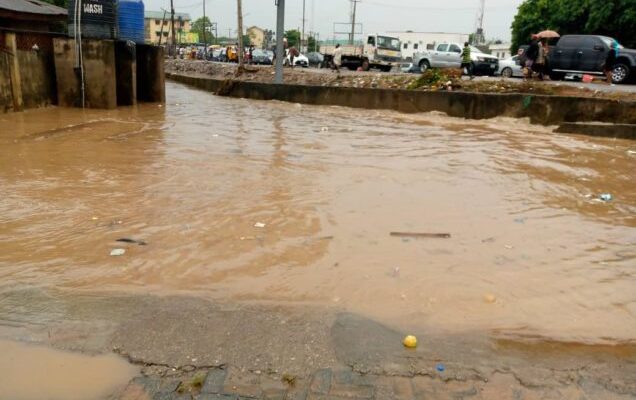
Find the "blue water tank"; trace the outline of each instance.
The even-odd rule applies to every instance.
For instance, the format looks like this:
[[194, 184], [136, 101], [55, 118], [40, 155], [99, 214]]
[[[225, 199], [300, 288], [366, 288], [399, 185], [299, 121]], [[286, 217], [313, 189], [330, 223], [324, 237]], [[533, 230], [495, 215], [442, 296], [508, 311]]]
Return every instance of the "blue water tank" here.
[[144, 44], [144, 5], [142, 0], [119, 0], [118, 5], [118, 26], [119, 34], [118, 38], [121, 40], [129, 40], [139, 44]]

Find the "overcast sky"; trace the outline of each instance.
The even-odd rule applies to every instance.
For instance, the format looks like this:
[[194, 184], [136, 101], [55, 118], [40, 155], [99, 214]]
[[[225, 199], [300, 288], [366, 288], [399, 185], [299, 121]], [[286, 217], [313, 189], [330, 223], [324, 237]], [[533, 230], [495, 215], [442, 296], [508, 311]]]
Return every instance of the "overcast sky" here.
[[[408, 30], [430, 32], [445, 32], [472, 33], [475, 28], [479, 0], [361, 0], [358, 4], [357, 20], [363, 24], [364, 33]], [[320, 31], [320, 38], [332, 38], [334, 34], [334, 22], [350, 22], [351, 1], [347, 0], [306, 0], [306, 31]], [[521, 0], [486, 0], [486, 9], [484, 19], [484, 29], [487, 38], [510, 39], [510, 26]], [[255, 25], [264, 28], [275, 30], [276, 22], [276, 8], [273, 0], [243, 0], [244, 27]], [[235, 36], [236, 26], [236, 0], [206, 0], [206, 13], [213, 22], [218, 22], [219, 35], [226, 36], [229, 28]], [[286, 30], [302, 27], [302, 10], [303, 0], [286, 0], [286, 13], [285, 24]], [[194, 20], [202, 15], [203, 0], [174, 0], [175, 11], [189, 13]], [[171, 0], [145, 0], [146, 10], [159, 10], [163, 7], [169, 10]]]

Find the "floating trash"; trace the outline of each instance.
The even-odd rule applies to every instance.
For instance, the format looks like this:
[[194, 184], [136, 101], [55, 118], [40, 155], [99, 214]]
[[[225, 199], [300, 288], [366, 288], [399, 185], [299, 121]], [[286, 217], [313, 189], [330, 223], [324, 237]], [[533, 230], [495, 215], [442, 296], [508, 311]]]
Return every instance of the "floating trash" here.
[[613, 196], [611, 194], [607, 193], [604, 193], [599, 196], [599, 199], [605, 202], [608, 202], [613, 200]]
[[117, 248], [119, 249], [114, 249], [110, 252], [110, 256], [123, 256], [126, 252], [126, 250], [125, 249]]
[[403, 341], [403, 345], [408, 348], [416, 348], [417, 346], [417, 339], [416, 337], [412, 335], [409, 335], [405, 337]]

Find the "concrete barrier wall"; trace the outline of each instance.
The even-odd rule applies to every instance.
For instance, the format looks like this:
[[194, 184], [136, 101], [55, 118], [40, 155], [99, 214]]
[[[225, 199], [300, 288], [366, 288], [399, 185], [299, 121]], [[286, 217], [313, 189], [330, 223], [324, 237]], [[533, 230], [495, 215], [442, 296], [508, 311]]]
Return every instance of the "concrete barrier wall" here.
[[501, 116], [520, 118], [528, 117], [532, 123], [547, 125], [556, 125], [566, 122], [577, 122], [594, 121], [627, 124], [636, 124], [636, 102], [603, 99], [517, 94], [493, 94], [458, 92], [432, 92], [384, 89], [351, 88], [296, 85], [280, 85], [264, 83], [211, 79], [204, 76], [196, 76], [167, 73], [167, 78], [225, 96], [267, 100], [276, 100], [299, 103], [321, 105], [334, 105], [372, 109], [388, 109], [408, 113], [438, 111], [456, 117], [475, 119], [483, 119]]
[[57, 103], [56, 94], [56, 80], [53, 54], [31, 51], [17, 51], [18, 63], [20, 70], [20, 78], [23, 101], [25, 108], [33, 108], [49, 106]]
[[[85, 102], [86, 108], [95, 108], [112, 109], [117, 107], [117, 95], [115, 53], [115, 46], [114, 41], [106, 40], [91, 40], [83, 39], [82, 45], [84, 72]], [[58, 104], [65, 107], [76, 107], [81, 106], [81, 83], [79, 71], [75, 71], [75, 57], [74, 53], [75, 41], [69, 38], [55, 38], [54, 43], [55, 67], [57, 78]]]
[[13, 100], [9, 68], [10, 68], [10, 61], [9, 59], [10, 55], [4, 52], [0, 51], [0, 111], [3, 112], [13, 111]]

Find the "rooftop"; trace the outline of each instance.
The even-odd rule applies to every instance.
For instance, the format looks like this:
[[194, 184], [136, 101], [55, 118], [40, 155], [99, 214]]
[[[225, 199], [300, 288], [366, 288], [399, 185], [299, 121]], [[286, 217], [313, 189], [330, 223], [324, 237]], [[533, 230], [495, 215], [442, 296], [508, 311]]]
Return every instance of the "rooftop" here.
[[[150, 11], [148, 10], [144, 12], [144, 19], [163, 19], [165, 14], [166, 20], [170, 20], [171, 16], [170, 12], [166, 12], [162, 11]], [[180, 19], [184, 20], [191, 21], [191, 16], [187, 13], [180, 13], [174, 12], [175, 19]], [[0, 2], [2, 1], [4, 0], [0, 0]]]
[[38, 0], [0, 0], [0, 10], [4, 10], [19, 13], [23, 13], [43, 15], [67, 15], [68, 13], [66, 9]]

